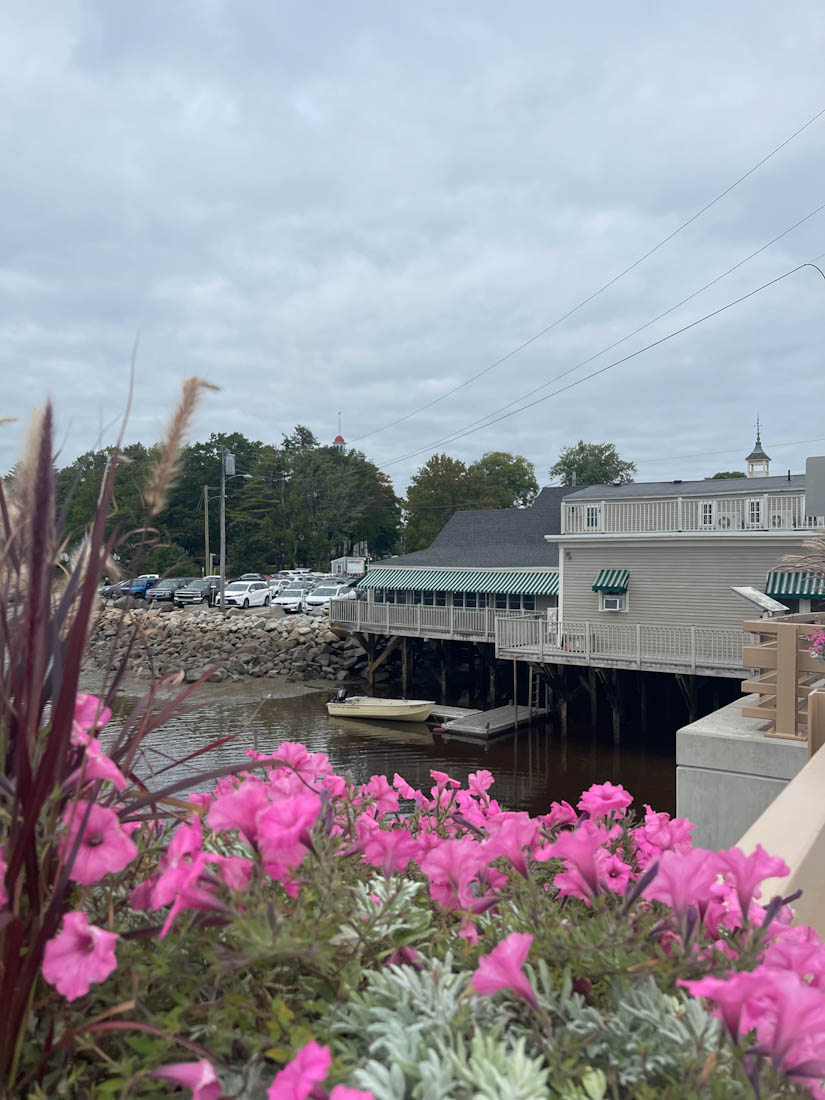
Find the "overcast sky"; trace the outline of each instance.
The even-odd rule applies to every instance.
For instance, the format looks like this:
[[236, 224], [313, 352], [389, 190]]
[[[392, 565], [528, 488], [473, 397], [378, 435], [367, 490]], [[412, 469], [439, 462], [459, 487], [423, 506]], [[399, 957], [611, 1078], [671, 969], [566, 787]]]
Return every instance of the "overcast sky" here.
[[[125, 405], [131, 344], [140, 332], [136, 396], [127, 437], [149, 442], [159, 439], [182, 378], [197, 372], [223, 388], [203, 401], [192, 436], [233, 430], [273, 443], [300, 422], [328, 442], [342, 410], [344, 435], [391, 475], [400, 491], [433, 449], [471, 460], [490, 448], [521, 452], [534, 462], [541, 482], [562, 447], [579, 439], [612, 442], [639, 466], [639, 479], [688, 478], [743, 466], [759, 411], [775, 472], [804, 469], [804, 455], [825, 451], [825, 281], [808, 268], [690, 332], [516, 416], [451, 443], [431, 446], [598, 352], [701, 287], [825, 202], [825, 115], [661, 250], [552, 331], [460, 392], [382, 432], [369, 434], [460, 384], [555, 320], [641, 256], [825, 106], [825, 10], [821, 0], [670, 4], [414, 3], [155, 2], [5, 0], [0, 10], [0, 345], [5, 415], [21, 419], [0, 429], [0, 468], [15, 462], [27, 413], [49, 395], [55, 400], [67, 460], [114, 436], [113, 422]], [[825, 251], [824, 211], [688, 304], [559, 383], [563, 385], [705, 314]]]

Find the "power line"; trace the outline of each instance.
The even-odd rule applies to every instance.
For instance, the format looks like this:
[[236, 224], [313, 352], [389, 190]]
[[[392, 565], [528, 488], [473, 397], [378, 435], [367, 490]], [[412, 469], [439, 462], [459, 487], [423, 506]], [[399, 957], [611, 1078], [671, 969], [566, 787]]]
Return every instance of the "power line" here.
[[[648, 351], [655, 348], [742, 303], [764, 290], [782, 281], [791, 275], [807, 267], [813, 267], [825, 280], [825, 274], [812, 263], [803, 263], [765, 283], [744, 295], [635, 351], [552, 392], [525, 404], [516, 409], [488, 420], [482, 425], [456, 434], [450, 441], [452, 442], [506, 419], [535, 406], [631, 360]], [[385, 468], [429, 450], [429, 445], [381, 465]]]
[[[670, 314], [708, 289], [735, 271], [825, 209], [825, 202], [750, 254], [669, 308], [615, 341], [537, 386], [490, 413], [449, 432], [444, 436], [427, 444], [425, 450], [452, 441], [458, 432], [464, 432], [476, 427], [483, 427], [491, 417], [508, 409], [541, 391], [612, 350]], [[399, 460], [421, 453], [418, 448], [406, 455], [400, 456]]]
[[[713, 457], [741, 453], [741, 448], [732, 448], [725, 450], [702, 452], [684, 455], [679, 455], [654, 458], [644, 458], [639, 460], [639, 464], [650, 464], [663, 462], [678, 461], [697, 458]], [[779, 443], [770, 442], [771, 450], [775, 450], [812, 443], [825, 442], [825, 436]]]
[[825, 106], [742, 175], [646, 252], [588, 296], [532, 336], [486, 367], [443, 394], [399, 417], [379, 427], [352, 439], [350, 443], [356, 443], [380, 433], [405, 421], [437, 404], [476, 381], [538, 340], [595, 299], [654, 254], [730, 193], [821, 117], [825, 114]]

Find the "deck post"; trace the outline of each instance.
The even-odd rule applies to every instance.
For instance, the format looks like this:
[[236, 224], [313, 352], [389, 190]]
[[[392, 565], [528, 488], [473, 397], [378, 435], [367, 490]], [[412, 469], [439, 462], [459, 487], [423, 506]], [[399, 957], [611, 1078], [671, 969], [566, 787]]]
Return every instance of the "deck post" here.
[[618, 670], [613, 670], [612, 675], [613, 687], [611, 705], [612, 703], [612, 710], [613, 740], [614, 746], [619, 746], [621, 738], [621, 717], [623, 697], [623, 683], [620, 678]]
[[418, 636], [420, 637], [422, 633], [422, 610], [420, 602], [416, 607], [417, 613], [417, 628]]
[[450, 638], [454, 637], [455, 632], [454, 625], [454, 606], [451, 602], [450, 607]]
[[589, 621], [585, 623], [586, 645], [586, 658], [589, 664], [591, 658], [591, 642], [590, 623]]
[[387, 635], [390, 631], [390, 605], [388, 602], [385, 606], [386, 616], [386, 625]]
[[642, 663], [642, 649], [641, 636], [642, 628], [641, 624], [636, 624], [636, 648], [637, 668], [641, 671]]
[[439, 643], [440, 671], [441, 691], [441, 700], [442, 704], [446, 704], [447, 694], [447, 678], [448, 664], [446, 648], [447, 643], [442, 639]]
[[492, 710], [495, 708], [496, 700], [496, 662], [495, 651], [493, 648], [489, 660], [489, 673], [488, 696], [488, 703]]
[[514, 717], [514, 728], [517, 735], [518, 732], [518, 701], [517, 660], [513, 658], [513, 695]]
[[598, 723], [598, 681], [595, 668], [590, 668], [588, 671], [588, 689], [590, 697], [590, 713], [591, 729], [596, 730]]
[[695, 677], [696, 671], [696, 627], [691, 625], [690, 642], [690, 656], [691, 672]]
[[407, 699], [409, 672], [409, 648], [408, 639], [405, 635], [401, 640], [402, 652], [402, 697]]

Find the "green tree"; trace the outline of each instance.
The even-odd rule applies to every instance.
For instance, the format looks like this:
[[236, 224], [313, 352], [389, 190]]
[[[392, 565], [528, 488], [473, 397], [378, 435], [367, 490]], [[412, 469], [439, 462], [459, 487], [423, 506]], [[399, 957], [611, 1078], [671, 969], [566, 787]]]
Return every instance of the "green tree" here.
[[721, 471], [704, 480], [726, 479], [733, 478], [745, 478], [746, 474], [741, 471]]
[[539, 491], [534, 465], [522, 456], [502, 451], [491, 451], [484, 454], [467, 468], [469, 482], [480, 481], [480, 486], [475, 490], [480, 500], [479, 507], [496, 507], [529, 506]]
[[429, 546], [436, 535], [459, 506], [473, 505], [474, 501], [467, 499], [470, 492], [465, 464], [444, 454], [435, 454], [414, 475], [407, 490], [405, 508], [407, 515], [405, 530], [405, 551], [412, 551]]
[[621, 459], [614, 444], [604, 443], [586, 443], [582, 439], [574, 446], [569, 446], [563, 449], [558, 460], [549, 472], [552, 478], [559, 478], [561, 485], [582, 487], [599, 484], [626, 484], [631, 483], [636, 472], [635, 463]]

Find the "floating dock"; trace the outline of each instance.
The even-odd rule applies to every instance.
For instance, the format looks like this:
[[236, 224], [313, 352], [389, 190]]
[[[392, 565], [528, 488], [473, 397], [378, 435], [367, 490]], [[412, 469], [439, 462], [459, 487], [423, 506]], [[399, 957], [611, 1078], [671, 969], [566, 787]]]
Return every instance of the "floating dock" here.
[[[474, 743], [487, 742], [519, 726], [526, 725], [531, 719], [546, 715], [546, 710], [521, 706], [515, 707], [511, 704], [490, 710], [466, 711], [443, 723], [443, 740], [460, 740]], [[460, 708], [436, 708], [432, 714], [441, 716], [446, 710], [456, 710]]]

